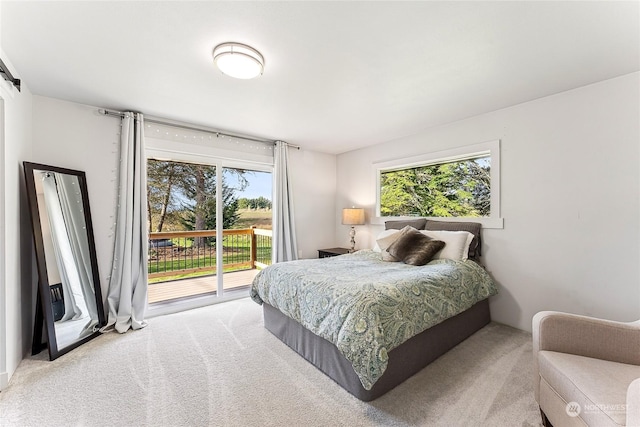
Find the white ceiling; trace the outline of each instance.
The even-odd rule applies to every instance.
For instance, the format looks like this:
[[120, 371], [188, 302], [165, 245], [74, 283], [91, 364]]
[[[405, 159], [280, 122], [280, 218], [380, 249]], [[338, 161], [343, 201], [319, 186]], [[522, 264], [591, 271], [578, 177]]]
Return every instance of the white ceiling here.
[[[640, 70], [640, 2], [168, 2], [147, 1], [139, 2], [23, 2], [1, 1], [1, 45], [22, 80], [33, 93], [101, 107], [140, 111], [146, 114], [269, 139], [281, 139], [316, 151], [339, 153], [413, 134], [432, 126], [447, 123]], [[265, 74], [254, 80], [234, 80], [213, 68], [211, 53], [214, 46], [227, 40], [249, 44], [265, 55]]]

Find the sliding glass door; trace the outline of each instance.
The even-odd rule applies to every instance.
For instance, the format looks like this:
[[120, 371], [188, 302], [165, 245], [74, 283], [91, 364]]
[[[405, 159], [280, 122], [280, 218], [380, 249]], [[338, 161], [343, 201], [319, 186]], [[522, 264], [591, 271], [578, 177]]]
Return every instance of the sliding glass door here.
[[272, 180], [271, 173], [237, 168], [222, 168], [222, 186], [221, 190], [223, 205], [222, 213], [224, 234], [223, 251], [224, 289], [230, 289], [249, 285], [259, 270], [271, 263], [271, 243], [272, 213], [271, 204]]
[[225, 291], [249, 285], [257, 271], [270, 263], [271, 237], [271, 172], [234, 167], [225, 167], [224, 162], [213, 162], [209, 164], [169, 160], [149, 159], [147, 167], [148, 187], [149, 265], [149, 303], [154, 303], [206, 295], [223, 295]]

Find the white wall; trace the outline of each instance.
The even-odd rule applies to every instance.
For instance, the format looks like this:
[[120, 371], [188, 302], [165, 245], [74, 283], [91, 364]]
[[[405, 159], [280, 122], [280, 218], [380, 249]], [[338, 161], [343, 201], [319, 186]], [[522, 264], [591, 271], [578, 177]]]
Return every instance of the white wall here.
[[335, 246], [336, 178], [336, 156], [307, 150], [300, 150], [290, 149], [289, 154], [296, 225], [296, 231], [299, 254], [301, 258], [317, 258], [318, 250]]
[[[531, 330], [531, 318], [538, 310], [559, 310], [619, 320], [640, 319], [640, 223], [639, 198], [640, 190], [639, 161], [640, 73], [635, 73], [447, 125], [426, 130], [419, 134], [338, 156], [337, 182], [350, 184], [337, 186], [337, 207], [355, 204], [367, 208], [368, 220], [374, 215], [375, 193], [372, 163], [498, 139], [502, 141], [501, 156], [502, 214], [505, 229], [484, 229], [483, 256], [488, 269], [499, 285], [500, 294], [491, 300], [492, 317], [496, 321], [525, 330]], [[382, 225], [369, 225], [358, 230], [359, 241], [371, 247]], [[336, 240], [347, 246], [347, 226], [337, 226]]]
[[[4, 114], [0, 124], [0, 160], [0, 230], [0, 279], [0, 391], [4, 388], [25, 354], [30, 350], [33, 313], [31, 307], [35, 305], [35, 286], [31, 286], [33, 266], [31, 262], [32, 240], [29, 218], [24, 191], [24, 179], [21, 162], [30, 158], [31, 150], [32, 96], [24, 80], [21, 92], [3, 80], [0, 84], [0, 114]], [[0, 49], [2, 59], [16, 77], [20, 77], [19, 71], [14, 68], [6, 54]]]

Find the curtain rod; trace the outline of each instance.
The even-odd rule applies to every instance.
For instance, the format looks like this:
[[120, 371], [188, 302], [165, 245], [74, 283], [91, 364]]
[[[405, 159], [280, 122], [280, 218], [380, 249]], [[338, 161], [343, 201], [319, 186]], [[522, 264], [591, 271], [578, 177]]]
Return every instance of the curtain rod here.
[[[217, 135], [221, 135], [229, 137], [239, 138], [251, 141], [263, 143], [270, 143], [275, 145], [276, 141], [260, 139], [239, 135], [222, 132], [208, 128], [194, 125], [177, 123], [170, 120], [151, 116], [144, 118], [145, 122], [175, 127], [183, 129], [209, 133]], [[125, 113], [120, 111], [104, 109], [99, 109], [98, 112], [106, 116], [123, 117]], [[281, 141], [293, 148], [300, 149], [300, 146]]]
[[0, 58], [0, 74], [4, 79], [4, 80], [8, 81], [14, 85], [20, 93], [21, 89], [21, 80], [14, 77], [2, 60]]

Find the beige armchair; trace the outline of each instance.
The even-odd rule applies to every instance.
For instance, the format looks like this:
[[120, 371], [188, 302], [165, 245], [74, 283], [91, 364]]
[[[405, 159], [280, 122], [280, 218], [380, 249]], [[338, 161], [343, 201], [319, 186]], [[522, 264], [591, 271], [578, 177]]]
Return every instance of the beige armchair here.
[[544, 425], [557, 427], [572, 426], [591, 426], [596, 427], [613, 426], [640, 427], [640, 321], [624, 323], [556, 312], [547, 311], [536, 314], [533, 319], [533, 350], [535, 374], [535, 397], [540, 407]]

